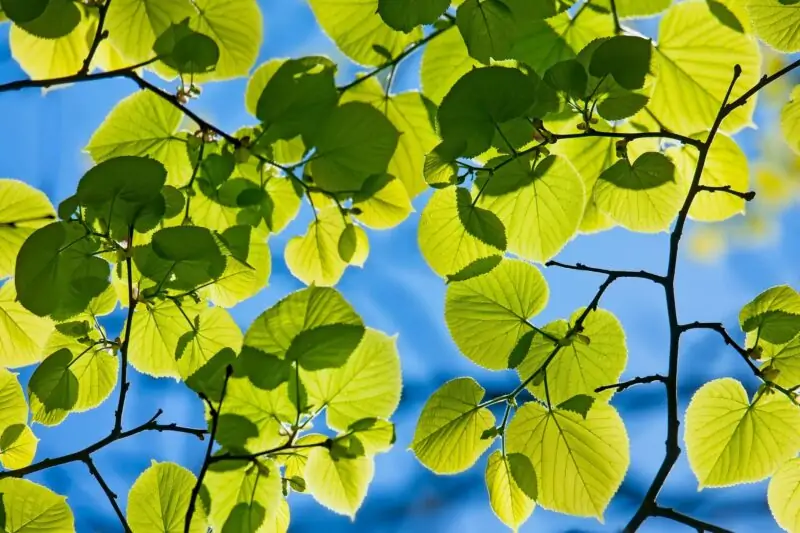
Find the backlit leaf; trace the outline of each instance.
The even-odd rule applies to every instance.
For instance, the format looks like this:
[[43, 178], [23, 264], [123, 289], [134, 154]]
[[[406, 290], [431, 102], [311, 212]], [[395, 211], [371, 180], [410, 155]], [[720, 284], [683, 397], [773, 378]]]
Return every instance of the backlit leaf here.
[[69, 533], [75, 531], [74, 517], [66, 501], [66, 497], [57, 494], [43, 486], [24, 479], [12, 478], [0, 479], [0, 493], [3, 497], [0, 503], [0, 513], [4, 517], [3, 526], [6, 532], [26, 532], [44, 531], [56, 533]]
[[[138, 477], [132, 486], [128, 495], [126, 515], [128, 523], [134, 533], [179, 533], [184, 531], [185, 520], [188, 509], [191, 492], [196, 482], [195, 475], [185, 468], [173, 463], [163, 462], [154, 462]], [[204, 533], [207, 527], [202, 505], [197, 505], [192, 517], [190, 533]]]
[[13, 275], [16, 257], [24, 241], [34, 230], [47, 224], [55, 219], [55, 212], [50, 202], [44, 193], [20, 181], [11, 179], [0, 179], [0, 277], [7, 277]]
[[316, 212], [316, 216], [309, 226], [305, 235], [293, 237], [287, 244], [284, 254], [287, 266], [294, 276], [308, 285], [331, 286], [337, 283], [343, 274], [347, 264], [340, 256], [338, 250], [338, 243], [346, 226], [343, 216], [337, 206], [326, 208]]
[[[505, 456], [501, 451], [497, 450], [490, 455], [487, 463], [485, 476], [491, 507], [501, 521], [515, 531], [523, 524], [534, 510], [535, 502], [520, 487], [513, 472], [515, 466], [525, 461], [530, 465], [530, 461], [526, 456], [519, 454], [513, 454], [517, 461], [511, 462], [511, 456]], [[536, 481], [535, 473], [532, 468], [524, 473], [517, 470], [517, 475], [532, 476], [534, 488]]]
[[766, 43], [776, 50], [784, 52], [795, 52], [800, 50], [800, 35], [798, 35], [797, 28], [800, 23], [800, 6], [794, 0], [746, 0], [747, 12], [759, 37]]
[[779, 525], [786, 531], [800, 531], [800, 501], [795, 497], [800, 489], [800, 458], [795, 458], [786, 462], [771, 478], [768, 490], [768, 498], [769, 506], [773, 516]]
[[368, 487], [374, 475], [374, 462], [372, 458], [364, 456], [353, 458], [334, 458], [329, 450], [325, 448], [315, 448], [310, 452], [305, 471], [308, 490], [319, 503], [337, 513], [354, 518], [366, 495]]

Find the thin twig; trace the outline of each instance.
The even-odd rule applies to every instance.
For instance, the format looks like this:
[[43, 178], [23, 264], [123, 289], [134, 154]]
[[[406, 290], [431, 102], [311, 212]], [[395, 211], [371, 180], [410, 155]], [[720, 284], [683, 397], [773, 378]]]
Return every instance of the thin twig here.
[[756, 197], [756, 192], [754, 191], [743, 192], [732, 189], [731, 185], [716, 186], [700, 185], [698, 188], [698, 192], [708, 192], [713, 193], [720, 192], [730, 194], [738, 197], [746, 201], [751, 201]]
[[602, 386], [595, 389], [595, 393], [599, 393], [607, 390], [616, 389], [618, 393], [638, 384], [646, 384], [656, 382], [667, 383], [667, 377], [659, 374], [642, 377], [637, 377], [633, 379], [619, 383]]
[[733, 533], [733, 531], [717, 526], [713, 524], [701, 521], [684, 514], [678, 512], [670, 508], [667, 508], [658, 506], [653, 510], [652, 515], [669, 519], [689, 526], [694, 528], [701, 533], [705, 532], [714, 533]]
[[81, 68], [78, 73], [80, 75], [86, 75], [90, 70], [92, 62], [102, 41], [108, 38], [109, 33], [104, 27], [107, 13], [112, 0], [105, 0], [105, 3], [97, 6], [98, 12], [98, 23], [96, 31], [88, 53], [84, 60]]
[[128, 353], [129, 349], [133, 318], [138, 298], [134, 292], [133, 275], [132, 271], [133, 267], [132, 261], [134, 229], [130, 225], [128, 233], [128, 239], [126, 244], [125, 257], [125, 262], [127, 273], [128, 297], [128, 310], [123, 340], [119, 351], [120, 357], [120, 389], [117, 407], [115, 413], [115, 421], [111, 435], [117, 435], [122, 432], [122, 427], [124, 408], [127, 392], [129, 388], [129, 383], [127, 379]]
[[622, 29], [619, 18], [615, 0], [610, 0], [610, 8], [613, 20], [614, 26], [614, 35], [618, 35], [622, 34]]
[[545, 267], [557, 267], [566, 269], [590, 272], [608, 275], [613, 275], [618, 278], [637, 278], [649, 280], [659, 284], [664, 284], [664, 277], [644, 270], [637, 271], [621, 270], [613, 270], [593, 267], [580, 263], [573, 265], [552, 260], [545, 263]]
[[96, 480], [106, 495], [114, 510], [125, 532], [126, 533], [131, 533], [131, 529], [126, 519], [124, 514], [118, 504], [117, 500], [117, 496], [109, 487], [100, 473], [90, 455], [82, 459], [87, 466], [91, 474]]

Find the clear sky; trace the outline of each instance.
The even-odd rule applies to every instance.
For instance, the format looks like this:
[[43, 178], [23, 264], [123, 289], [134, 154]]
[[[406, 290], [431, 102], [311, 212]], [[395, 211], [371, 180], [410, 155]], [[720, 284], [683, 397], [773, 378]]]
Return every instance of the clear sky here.
[[[481, 381], [490, 397], [510, 390], [518, 381], [512, 372], [489, 373], [459, 354], [443, 323], [445, 284], [426, 266], [419, 253], [416, 238], [418, 214], [427, 199], [427, 193], [414, 201], [418, 212], [396, 230], [370, 233], [371, 253], [364, 269], [349, 268], [338, 287], [371, 327], [398, 334], [405, 384], [402, 405], [396, 415], [398, 441], [392, 452], [377, 457], [376, 476], [363, 507], [353, 523], [320, 507], [307, 496], [292, 494], [292, 532], [329, 531], [479, 533], [504, 530], [489, 508], [483, 477], [485, 458], [465, 474], [440, 478], [426, 471], [407, 450], [421, 405], [434, 389], [453, 377], [469, 375]], [[115, 103], [136, 89], [128, 80], [113, 80], [60, 89], [43, 95], [39, 90], [0, 94], [0, 177], [18, 178], [44, 190], [55, 203], [69, 195], [91, 162], [81, 149]], [[765, 247], [738, 250], [714, 264], [699, 264], [685, 256], [680, 260], [677, 287], [680, 320], [723, 321], [731, 331], [738, 331], [736, 317], [741, 306], [762, 290], [782, 282], [798, 286], [798, 248], [793, 241], [800, 232], [800, 220], [794, 207], [781, 216], [784, 237]], [[620, 529], [639, 502], [662, 459], [666, 417], [663, 390], [658, 384], [629, 389], [612, 400], [624, 417], [630, 434], [632, 463], [621, 490], [606, 513], [605, 526], [594, 520], [572, 518], [537, 509], [522, 531], [607, 531]], [[660, 497], [659, 503], [739, 531], [778, 531], [766, 506], [766, 482], [730, 489], [707, 489], [700, 493], [683, 454]], [[667, 340], [666, 313], [660, 288], [644, 280], [622, 280], [608, 292], [601, 305], [618, 315], [628, 336], [629, 362], [624, 378], [666, 371]], [[205, 446], [189, 436], [149, 433], [114, 444], [97, 454], [97, 464], [124, 507], [128, 488], [153, 459], [175, 461], [197, 471]], [[322, 53], [344, 61], [318, 27], [305, 0], [261, 0], [266, 30], [260, 60]], [[577, 238], [566, 247], [558, 259], [613, 268], [666, 270], [667, 235], [643, 236], [616, 230]], [[80, 532], [118, 532], [119, 526], [110, 507], [83, 464], [72, 464], [35, 475], [32, 479], [68, 496]], [[751, 392], [757, 384], [739, 359], [712, 334], [698, 332], [686, 336], [681, 357], [681, 410], [685, 409], [692, 392], [710, 378], [725, 376], [739, 377]], [[202, 403], [184, 386], [173, 381], [152, 379], [133, 372], [126, 423], [140, 423], [164, 407], [163, 421], [202, 426]], [[58, 428], [33, 427], [40, 439], [37, 460], [78, 449], [106, 435], [113, 418], [113, 401], [86, 414], [73, 414]], [[271, 240], [273, 272], [268, 289], [232, 311], [243, 329], [261, 312], [288, 293], [303, 287], [284, 266], [283, 249], [288, 238], [304, 231], [310, 216], [307, 205], [301, 215], [283, 234]], [[205, 86], [202, 98], [192, 105], [207, 119], [229, 131], [254, 122], [244, 109], [245, 79]], [[550, 304], [539, 320], [543, 322], [567, 316], [591, 299], [602, 279], [590, 273], [546, 270], [551, 292]], [[8, 25], [0, 28], [0, 83], [25, 77], [8, 52]], [[416, 56], [400, 70], [395, 89], [408, 90], [418, 86]], [[666, 521], [650, 519], [642, 532], [683, 531]], [[119, 312], [106, 321], [111, 330], [120, 328], [124, 317]], [[341, 67], [342, 79], [353, 77], [353, 67]], [[21, 377], [26, 381], [32, 369], [23, 369]], [[654, 25], [639, 26], [646, 32]]]

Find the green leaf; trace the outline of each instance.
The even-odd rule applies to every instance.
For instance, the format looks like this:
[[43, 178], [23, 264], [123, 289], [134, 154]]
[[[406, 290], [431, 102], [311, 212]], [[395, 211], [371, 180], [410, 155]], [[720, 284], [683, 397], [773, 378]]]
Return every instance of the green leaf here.
[[379, 0], [310, 0], [309, 3], [322, 29], [345, 55], [358, 64], [368, 66], [375, 66], [385, 63], [387, 59], [384, 54], [379, 53], [376, 49], [383, 49], [392, 57], [396, 57], [411, 43], [422, 38], [422, 29], [418, 28], [406, 33], [395, 31], [383, 21], [379, 13]]
[[424, 406], [417, 425], [411, 446], [413, 452], [423, 465], [439, 474], [452, 474], [461, 472], [471, 467], [491, 444], [493, 439], [480, 439], [483, 432], [495, 426], [495, 418], [487, 408], [479, 407], [479, 403], [483, 398], [485, 391], [473, 378], [457, 378], [446, 383], [431, 395]]
[[229, 308], [253, 296], [266, 286], [271, 272], [271, 257], [265, 234], [258, 230], [245, 226], [231, 226], [220, 235], [229, 240], [236, 239], [242, 251], [238, 256], [228, 255], [225, 269], [218, 280], [201, 290], [215, 305]]
[[[530, 465], [530, 461], [526, 456], [519, 454], [504, 455], [499, 449], [489, 456], [485, 472], [486, 484], [492, 509], [499, 519], [510, 528], [515, 531], [528, 519], [535, 507], [536, 481], [535, 473]], [[517, 482], [517, 478], [524, 479], [534, 488], [534, 496], [530, 498]], [[528, 469], [520, 465], [527, 465]]]
[[439, 104], [454, 85], [458, 81], [475, 67], [480, 66], [480, 62], [470, 56], [461, 34], [452, 27], [425, 46], [422, 56], [420, 71], [422, 93], [433, 102]]
[[401, 181], [387, 173], [368, 178], [361, 190], [353, 198], [353, 207], [361, 210], [355, 217], [361, 222], [370, 228], [379, 229], [389, 229], [402, 223], [414, 210], [407, 192]]
[[783, 135], [786, 142], [795, 153], [800, 154], [800, 85], [796, 85], [792, 92], [789, 101], [782, 107], [780, 118], [780, 124]]
[[267, 80], [257, 101], [255, 115], [262, 121], [265, 133], [270, 139], [290, 139], [301, 134], [304, 139], [313, 139], [320, 126], [336, 107], [339, 97], [335, 84], [336, 64], [328, 58], [316, 56], [284, 61]]
[[310, 452], [305, 471], [305, 477], [308, 490], [317, 502], [337, 513], [354, 518], [366, 495], [368, 487], [374, 475], [374, 462], [372, 458], [364, 456], [353, 458], [334, 458], [330, 450], [323, 448], [315, 448]]
[[308, 285], [329, 286], [335, 285], [342, 276], [347, 265], [340, 256], [338, 250], [338, 244], [346, 225], [342, 215], [338, 207], [328, 207], [317, 212], [305, 235], [292, 237], [287, 244], [284, 254], [287, 266], [294, 276]]
[[[402, 387], [400, 360], [396, 345], [396, 337], [390, 337], [376, 330], [367, 329], [361, 341], [343, 365], [339, 367], [301, 373], [301, 379], [306, 389], [311, 405], [326, 407], [327, 425], [334, 429], [343, 430], [356, 421], [370, 417], [389, 418], [398, 406]], [[343, 336], [339, 342], [344, 342], [347, 338]]]
[[633, 231], [652, 232], [667, 231], [683, 204], [685, 191], [675, 178], [675, 166], [669, 158], [658, 152], [648, 152], [638, 157], [632, 164], [626, 159], [621, 159], [602, 172], [594, 188], [594, 200], [598, 208], [622, 226]]
[[215, 463], [210, 466], [204, 480], [200, 498], [209, 518], [209, 522], [213, 529], [218, 531], [253, 532], [269, 528], [275, 521], [283, 503], [280, 472], [278, 466], [271, 459], [261, 458], [256, 462], [244, 461], [224, 461]]
[[743, 331], [748, 332], [756, 330], [759, 338], [774, 344], [780, 344], [788, 342], [800, 332], [800, 294], [788, 285], [781, 285], [767, 289], [742, 308], [739, 315], [739, 321]]
[[473, 278], [490, 272], [496, 268], [504, 258], [500, 255], [493, 255], [483, 258], [477, 259], [455, 273], [447, 276], [447, 283], [462, 281], [466, 281]]
[[387, 25], [398, 31], [409, 32], [420, 25], [432, 24], [446, 11], [450, 4], [450, 0], [378, 0], [378, 14]]
[[10, 470], [23, 468], [28, 466], [33, 462], [38, 444], [38, 440], [30, 428], [22, 422], [5, 427], [0, 434], [0, 462], [5, 469]]
[[616, 0], [616, 4], [618, 16], [622, 18], [629, 18], [650, 16], [655, 15], [669, 7], [672, 0]]
[[18, 25], [30, 22], [39, 17], [44, 13], [49, 4], [50, 0], [0, 0], [0, 8], [11, 21]]
[[356, 227], [351, 224], [347, 224], [339, 239], [338, 246], [338, 252], [341, 259], [346, 262], [350, 263], [355, 254], [356, 250], [357, 242]]
[[156, 281], [166, 280], [163, 286], [179, 289], [190, 290], [221, 276], [225, 269], [226, 261], [212, 233], [206, 227], [192, 226], [177, 226], [160, 229], [153, 235], [151, 243], [152, 255], [133, 255], [137, 266], [143, 274]]
[[[735, 13], [724, 3], [717, 0], [706, 0], [709, 10], [717, 19], [721, 23], [735, 31], [745, 34], [745, 30]], [[739, 3], [743, 9], [745, 6], [744, 2], [739, 2], [738, 0], [734, 0], [734, 3]]]
[[361, 419], [351, 424], [348, 428], [348, 432], [355, 436], [362, 445], [367, 455], [371, 455], [388, 451], [396, 441], [395, 426], [390, 422], [373, 417]]
[[445, 319], [449, 330], [456, 344], [464, 355], [481, 366], [494, 370], [507, 369], [510, 355], [522, 336], [531, 329], [528, 320], [543, 310], [549, 298], [549, 290], [544, 277], [536, 267], [521, 261], [506, 259], [489, 272], [466, 281], [451, 283], [448, 287], [445, 306]]
[[511, 453], [521, 453], [530, 459], [537, 476], [538, 497], [537, 502], [543, 508], [576, 516], [593, 516], [602, 521], [604, 511], [623, 480], [630, 461], [628, 437], [622, 421], [615, 409], [608, 404], [600, 403], [593, 406], [585, 419], [579, 414], [558, 409], [548, 410], [536, 403], [530, 401], [517, 411], [506, 431], [506, 448]]
[[491, 59], [500, 60], [507, 58], [514, 41], [514, 18], [511, 10], [502, 0], [467, 0], [458, 7], [456, 19], [457, 26], [471, 56], [485, 64], [489, 64]]
[[731, 378], [722, 378], [707, 383], [696, 392], [687, 408], [685, 438], [689, 463], [698, 480], [700, 489], [707, 487], [721, 487], [759, 481], [773, 474], [783, 462], [795, 456], [800, 443], [800, 436], [796, 429], [800, 423], [800, 410], [782, 394], [760, 394], [750, 402], [741, 383]]
[[99, 248], [99, 242], [87, 233], [83, 227], [76, 223], [56, 222], [36, 230], [23, 244], [17, 257], [15, 283], [18, 299], [25, 308], [39, 316], [51, 316], [57, 319], [66, 319], [86, 309], [92, 299], [103, 292], [109, 284], [109, 266], [106, 261], [93, 255]]
[[54, 327], [50, 319], [37, 316], [26, 309], [17, 301], [16, 293], [13, 280], [7, 280], [0, 289], [0, 338], [9, 340], [9, 342], [0, 343], [0, 367], [15, 368], [33, 364], [41, 360], [43, 348]]
[[591, 408], [595, 400], [595, 397], [584, 394], [580, 394], [568, 399], [558, 405], [557, 408], [563, 410], [572, 412], [580, 415], [584, 419], [586, 419], [587, 415]]
[[383, 113], [397, 130], [400, 135], [397, 148], [388, 165], [388, 173], [398, 178], [406, 188], [408, 195], [413, 198], [426, 189], [423, 173], [424, 156], [435, 147], [440, 140], [434, 130], [435, 105], [419, 92], [411, 91], [387, 96], [384, 89], [376, 79], [372, 78], [345, 92], [341, 102], [360, 101], [368, 103]]
[[[605, 401], [609, 400], [613, 392], [613, 388], [598, 395], [594, 392], [597, 387], [617, 382], [627, 364], [627, 351], [625, 335], [621, 325], [615, 316], [607, 310], [598, 309], [589, 313], [583, 323], [581, 334], [589, 339], [588, 343], [576, 341], [562, 347], [547, 368], [546, 374], [551, 402], [557, 405], [579, 395], [588, 395]], [[525, 380], [538, 371], [557, 346], [555, 342], [541, 335], [535, 335], [527, 356], [517, 368], [521, 380]], [[570, 318], [570, 324], [563, 320], [558, 320], [544, 327], [544, 331], [558, 339], [565, 339], [568, 332], [583, 312], [582, 308], [575, 311]], [[544, 383], [527, 385], [530, 391], [540, 397], [546, 396]]]
[[22, 388], [15, 374], [9, 371], [4, 368], [0, 368], [0, 430], [14, 425], [27, 423], [28, 415], [28, 408]]
[[361, 102], [348, 102], [337, 107], [329, 116], [317, 134], [316, 155], [308, 166], [316, 184], [327, 191], [334, 192], [360, 190], [369, 176], [385, 172], [398, 144], [399, 132], [384, 115], [373, 107]]
[[25, 240], [37, 229], [55, 220], [55, 212], [46, 195], [42, 192], [21, 181], [9, 179], [0, 179], [0, 277], [7, 277], [13, 275], [16, 258]]
[[584, 67], [581, 63], [573, 59], [568, 59], [557, 63], [546, 70], [543, 80], [554, 89], [565, 93], [570, 97], [574, 99], [583, 99], [586, 95], [587, 90], [588, 76]]
[[[742, 72], [730, 95], [729, 101], [733, 101], [758, 82], [761, 60], [757, 42], [749, 36], [732, 30], [718, 21], [703, 2], [674, 3], [660, 21], [658, 46], [654, 55], [654, 67], [658, 77], [648, 108], [664, 125], [674, 131], [692, 133], [710, 128], [715, 118], [732, 79], [734, 64], [741, 65]], [[748, 99], [746, 104], [732, 111], [722, 123], [721, 130], [732, 134], [751, 124], [756, 102], [755, 96]], [[725, 47], [716, 47], [714, 43], [724, 43]], [[681, 104], [676, 105], [679, 94]], [[693, 28], [690, 33], [685, 28]]]
[[81, 67], [89, 51], [89, 43], [86, 37], [92, 26], [88, 17], [81, 20], [81, 7], [70, 0], [50, 0], [45, 14], [24, 26], [12, 25], [9, 34], [9, 42], [12, 56], [31, 79], [47, 79], [55, 77], [74, 75]]
[[630, 35], [617, 35], [602, 42], [593, 53], [589, 69], [592, 75], [599, 78], [611, 75], [624, 89], [633, 90], [642, 88], [650, 68], [652, 46], [650, 41], [644, 38]]
[[795, 52], [800, 50], [800, 37], [796, 30], [800, 22], [800, 10], [795, 0], [746, 0], [747, 12], [758, 36], [768, 45], [781, 52]]
[[505, 244], [505, 231], [495, 215], [490, 211], [474, 206], [469, 192], [462, 188], [452, 188], [434, 192], [422, 213], [418, 233], [418, 242], [423, 256], [430, 267], [441, 276], [456, 273], [474, 261], [503, 251], [506, 247], [499, 248], [495, 245]]
[[[149, 467], [138, 477], [129, 491], [126, 511], [127, 521], [133, 533], [174, 533], [183, 532], [191, 493], [196, 481], [194, 474], [185, 468], [174, 463], [153, 461]], [[207, 527], [202, 505], [198, 504], [194, 512], [189, 530], [192, 533], [205, 533]]]
[[75, 531], [74, 517], [66, 501], [66, 497], [57, 494], [43, 486], [24, 479], [12, 478], [0, 479], [0, 514], [3, 518], [3, 529], [8, 533], [45, 531], [50, 532], [66, 533]]
[[115, 106], [92, 136], [85, 149], [96, 163], [120, 156], [150, 156], [163, 164], [168, 173], [166, 183], [175, 187], [181, 187], [188, 183], [192, 173], [192, 166], [189, 161], [185, 139], [178, 135], [179, 126], [183, 118], [181, 111], [149, 91], [139, 91], [123, 99]]
[[632, 116], [645, 107], [649, 100], [649, 96], [630, 91], [622, 90], [615, 90], [605, 94], [597, 106], [596, 110], [599, 116], [609, 121], [621, 120]]
[[522, 156], [497, 170], [492, 177], [485, 178], [483, 193], [478, 201], [478, 205], [496, 214], [506, 229], [508, 237], [508, 251], [528, 260], [544, 262], [556, 255], [575, 234], [582, 218], [585, 194], [582, 180], [571, 165], [563, 157], [549, 156], [536, 164], [535, 158]]
[[[21, 13], [26, 20], [14, 20], [15, 24], [30, 34], [42, 39], [58, 39], [67, 36], [80, 26], [82, 12], [78, 6], [67, 0], [48, 0], [43, 7], [41, 1], [26, 2], [27, 13]], [[23, 2], [9, 2], [9, 0], [3, 0], [4, 10], [9, 13], [8, 4], [20, 4]], [[41, 10], [37, 16], [31, 18], [31, 14]], [[18, 5], [17, 10], [22, 7]]]
[[[749, 185], [749, 169], [747, 157], [734, 139], [718, 133], [708, 153], [701, 178], [700, 184], [710, 186], [730, 186], [734, 191], [747, 192]], [[690, 219], [711, 222], [724, 220], [739, 214], [744, 214], [746, 203], [744, 199], [730, 194], [702, 192], [695, 197], [689, 212]], [[673, 147], [666, 152], [675, 162], [678, 176], [686, 190], [691, 182], [698, 159], [698, 154], [696, 149], [685, 146], [681, 148]]]
[[171, 25], [162, 33], [158, 37], [153, 45], [153, 50], [162, 62], [172, 69], [182, 74], [201, 74], [214, 70], [220, 58], [220, 51], [216, 42], [206, 35], [193, 31], [189, 26], [189, 19], [187, 18], [180, 23]]
[[472, 70], [459, 79], [442, 101], [438, 114], [440, 133], [444, 141], [453, 145], [466, 143], [463, 156], [475, 156], [487, 150], [491, 145], [497, 127], [502, 123], [521, 116], [534, 104], [536, 88], [530, 78], [518, 69], [495, 66], [491, 66]]
[[244, 344], [280, 358], [298, 361], [305, 370], [316, 370], [341, 367], [351, 356], [361, 341], [365, 330], [362, 320], [348, 302], [334, 288], [310, 287], [291, 294], [260, 315], [246, 332]]
[[796, 531], [800, 525], [800, 503], [795, 496], [800, 488], [800, 458], [795, 458], [786, 462], [772, 477], [769, 484], [767, 496], [770, 510], [777, 523], [786, 531]]

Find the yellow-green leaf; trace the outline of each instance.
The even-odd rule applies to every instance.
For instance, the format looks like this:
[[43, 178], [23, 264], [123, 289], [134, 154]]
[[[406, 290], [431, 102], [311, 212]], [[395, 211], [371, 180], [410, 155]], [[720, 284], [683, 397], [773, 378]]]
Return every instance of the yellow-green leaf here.
[[378, 0], [309, 0], [310, 5], [322, 29], [335, 43], [340, 50], [357, 64], [372, 66], [376, 66], [387, 62], [388, 58], [374, 50], [376, 46], [385, 50], [391, 57], [395, 57], [411, 43], [422, 38], [422, 30], [418, 27], [407, 33], [394, 30], [384, 22], [378, 13]]
[[[194, 474], [185, 468], [174, 463], [153, 461], [151, 465], [138, 477], [129, 491], [126, 511], [127, 521], [133, 533], [183, 533], [192, 490], [196, 482]], [[203, 506], [198, 504], [194, 511], [189, 532], [194, 533], [205, 533], [207, 527]]]
[[287, 266], [294, 276], [308, 285], [331, 286], [337, 283], [345, 271], [347, 264], [340, 256], [338, 250], [338, 245], [341, 235], [345, 228], [345, 221], [337, 206], [325, 208], [316, 212], [316, 218], [311, 223], [305, 235], [293, 237], [287, 244], [284, 254]]
[[800, 294], [794, 289], [787, 285], [779, 285], [765, 290], [741, 309], [739, 316], [739, 322], [744, 332], [756, 331], [759, 339], [775, 344], [786, 343], [800, 333]]
[[784, 137], [787, 143], [796, 153], [800, 154], [800, 85], [797, 85], [793, 90], [789, 101], [782, 107], [780, 118], [781, 129]]
[[203, 291], [212, 303], [219, 306], [229, 308], [253, 296], [266, 286], [271, 270], [271, 257], [265, 234], [255, 228], [249, 230], [247, 255], [242, 257], [235, 257], [231, 256], [227, 258], [225, 270], [220, 277]]
[[4, 428], [0, 434], [0, 462], [5, 469], [12, 470], [27, 467], [33, 462], [38, 444], [39, 439], [35, 436], [30, 427], [22, 423], [17, 423]]
[[439, 474], [455, 474], [470, 468], [492, 443], [492, 439], [482, 439], [483, 432], [494, 427], [496, 417], [486, 408], [478, 406], [486, 392], [473, 378], [457, 378], [446, 383], [431, 395], [423, 407], [411, 445], [411, 449], [423, 465]]
[[509, 368], [509, 357], [522, 336], [531, 329], [528, 320], [543, 310], [549, 298], [549, 290], [544, 277], [535, 266], [516, 260], [505, 259], [487, 273], [464, 281], [450, 283], [447, 292], [445, 307], [445, 319], [451, 335], [462, 353], [481, 366], [495, 370]]
[[185, 185], [191, 177], [192, 170], [187, 151], [186, 140], [178, 135], [178, 129], [183, 117], [182, 113], [172, 105], [149, 91], [142, 91], [133, 94], [120, 101], [112, 110], [92, 136], [85, 149], [96, 163], [120, 156], [149, 156], [161, 162], [168, 172], [167, 184], [177, 187]]
[[740, 382], [731, 378], [722, 378], [707, 383], [695, 393], [686, 411], [686, 428], [685, 432], [686, 448], [690, 465], [698, 480], [699, 488], [732, 486], [736, 484], [760, 481], [774, 473], [783, 462], [795, 456], [800, 445], [800, 433], [796, 430], [800, 424], [800, 410], [783, 394], [762, 394], [751, 402]]
[[15, 374], [3, 368], [0, 368], [0, 428], [5, 428], [17, 424], [26, 424], [28, 416], [28, 408], [22, 388]]
[[0, 479], [0, 492], [3, 496], [0, 506], [0, 512], [4, 518], [3, 525], [4, 532], [13, 533], [44, 532], [51, 533], [75, 533], [75, 527], [73, 514], [66, 501], [66, 497], [57, 494], [43, 486], [24, 479], [12, 478]]
[[54, 328], [53, 322], [48, 318], [40, 317], [30, 312], [16, 301], [16, 292], [13, 279], [8, 279], [0, 289], [0, 367], [16, 368], [33, 364], [41, 360], [43, 347]]
[[[491, 506], [494, 512], [502, 522], [515, 531], [525, 522], [534, 510], [535, 502], [521, 489], [517, 483], [513, 465], [509, 456], [506, 456], [498, 449], [490, 455], [487, 464], [485, 474], [487, 488]], [[528, 472], [521, 472], [516, 475], [533, 475], [533, 482], [535, 487], [535, 474], [532, 469]], [[529, 459], [521, 454], [513, 454], [516, 456], [521, 457], [530, 464]]]
[[24, 241], [34, 230], [51, 222], [55, 219], [55, 210], [46, 195], [42, 192], [21, 181], [10, 179], [0, 179], [0, 278], [13, 275], [15, 267], [16, 257]]
[[328, 440], [327, 436], [319, 434], [307, 434], [300, 438], [294, 443], [298, 446], [307, 446], [305, 447], [299, 447], [291, 450], [283, 457], [285, 466], [284, 477], [289, 478], [297, 476], [297, 477], [305, 478], [305, 468], [310, 453], [313, 448], [307, 445], [314, 444], [320, 444]]
[[420, 71], [422, 91], [424, 95], [437, 105], [441, 103], [444, 97], [460, 78], [475, 67], [480, 66], [480, 62], [470, 56], [463, 39], [454, 25], [438, 36], [426, 46], [422, 55]]
[[604, 403], [595, 403], [584, 418], [580, 414], [558, 409], [549, 411], [535, 402], [529, 402], [519, 409], [506, 430], [506, 450], [511, 453], [522, 453], [530, 459], [537, 476], [538, 497], [537, 502], [543, 508], [573, 515], [595, 517], [602, 521], [605, 509], [622, 482], [629, 464], [629, 443], [624, 424], [614, 408]]
[[407, 190], [399, 180], [388, 174], [372, 176], [365, 182], [361, 192], [353, 197], [353, 206], [362, 212], [354, 216], [366, 226], [376, 229], [388, 229], [396, 226], [403, 222], [414, 211]]
[[88, 32], [92, 26], [88, 18], [85, 18], [66, 35], [53, 39], [44, 39], [27, 32], [15, 24], [10, 27], [9, 42], [12, 56], [31, 79], [43, 79], [73, 75], [79, 71], [89, 51]]
[[310, 452], [305, 471], [305, 479], [307, 483], [308, 490], [319, 503], [337, 513], [354, 518], [366, 495], [368, 487], [374, 475], [374, 461], [372, 457], [362, 456], [355, 458], [334, 458], [328, 448], [315, 448]]
[[[690, 1], [673, 4], [660, 21], [659, 39], [654, 58], [657, 80], [648, 108], [670, 130], [692, 134], [711, 127], [733, 78], [733, 65], [741, 65], [742, 73], [731, 93], [731, 101], [741, 95], [759, 81], [761, 60], [757, 42], [750, 36], [734, 31], [720, 22], [702, 1]], [[722, 123], [722, 131], [734, 133], [751, 124], [757, 98], [755, 94], [742, 106], [733, 111]]]
[[795, 52], [800, 50], [800, 35], [797, 30], [800, 25], [800, 5], [791, 0], [747, 0], [747, 10], [756, 32], [762, 40], [776, 50], [783, 52]]
[[796, 497], [800, 489], [800, 458], [795, 458], [786, 462], [772, 477], [769, 484], [767, 496], [770, 510], [777, 523], [785, 530], [791, 532], [800, 531], [800, 500]]
[[301, 379], [307, 391], [310, 405], [319, 407], [326, 406], [328, 426], [342, 431], [354, 421], [371, 417], [389, 418], [399, 403], [402, 384], [401, 380], [400, 361], [396, 346], [396, 337], [390, 337], [374, 329], [367, 329], [361, 343], [341, 367], [301, 373]]

